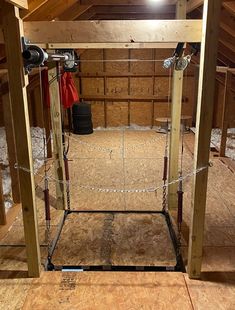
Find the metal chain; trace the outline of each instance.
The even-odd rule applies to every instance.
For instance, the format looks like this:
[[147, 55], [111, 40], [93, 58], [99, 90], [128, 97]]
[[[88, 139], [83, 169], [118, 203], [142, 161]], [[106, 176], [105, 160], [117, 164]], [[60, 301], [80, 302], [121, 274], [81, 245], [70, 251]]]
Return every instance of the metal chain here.
[[165, 182], [164, 181], [163, 187], [163, 191], [162, 206], [162, 211], [165, 212], [167, 208], [167, 187]]
[[[70, 186], [75, 187], [79, 187], [83, 189], [100, 192], [111, 193], [153, 193], [157, 191], [162, 189], [165, 185], [167, 187], [170, 185], [175, 184], [179, 182], [187, 179], [206, 169], [207, 169], [213, 165], [210, 162], [209, 164], [203, 167], [197, 169], [181, 177], [170, 182], [166, 182], [166, 184], [164, 185], [159, 185], [159, 186], [140, 189], [124, 189], [104, 188], [96, 187], [87, 185], [83, 185], [78, 183], [70, 183]], [[30, 173], [34, 175], [36, 174], [36, 172], [27, 168], [20, 166], [16, 163], [15, 162], [14, 168], [17, 169]], [[53, 177], [47, 176], [48, 181], [58, 182], [57, 183], [66, 185], [66, 181], [59, 180]], [[39, 176], [43, 178], [44, 178], [44, 175], [38, 174], [37, 175]]]

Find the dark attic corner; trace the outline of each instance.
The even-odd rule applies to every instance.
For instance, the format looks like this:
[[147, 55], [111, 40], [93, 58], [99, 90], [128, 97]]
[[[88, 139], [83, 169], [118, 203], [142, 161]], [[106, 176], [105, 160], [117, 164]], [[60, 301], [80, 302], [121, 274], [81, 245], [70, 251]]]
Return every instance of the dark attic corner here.
[[217, 309], [226, 310], [235, 309], [235, 191], [235, 1], [207, 0], [67, 0], [2, 0], [0, 4], [0, 248], [0, 310], [37, 309], [137, 309]]

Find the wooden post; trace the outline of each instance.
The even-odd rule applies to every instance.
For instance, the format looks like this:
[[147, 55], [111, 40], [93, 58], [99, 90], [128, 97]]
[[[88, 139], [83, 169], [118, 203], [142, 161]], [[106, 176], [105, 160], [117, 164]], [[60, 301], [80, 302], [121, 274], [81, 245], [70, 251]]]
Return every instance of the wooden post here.
[[227, 133], [228, 127], [229, 106], [230, 102], [231, 95], [232, 79], [232, 73], [228, 70], [227, 70], [225, 78], [225, 85], [223, 101], [222, 121], [221, 132], [221, 140], [219, 153], [220, 157], [224, 157], [226, 152]]
[[[28, 106], [26, 90], [26, 83], [21, 52], [21, 38], [23, 35], [23, 30], [22, 23], [19, 17], [19, 9], [10, 4], [3, 2], [2, 6], [4, 13], [2, 17], [3, 23], [9, 79], [9, 86], [12, 105], [12, 113], [15, 131], [15, 135], [17, 158], [19, 167], [23, 167], [33, 172], [32, 152], [29, 120], [28, 111]], [[28, 266], [28, 273], [30, 277], [38, 277], [40, 274], [40, 251], [38, 235], [37, 218], [35, 198], [35, 187], [33, 174], [19, 168], [20, 191], [21, 193], [22, 208], [24, 227], [26, 249]]]
[[199, 64], [198, 66], [196, 65], [194, 69], [194, 100], [193, 111], [192, 124], [195, 128], [196, 124], [196, 116], [197, 110], [198, 94], [198, 89], [199, 73]]
[[65, 172], [63, 154], [62, 132], [61, 113], [60, 97], [59, 90], [59, 86], [57, 76], [56, 68], [51, 68], [53, 69], [48, 70], [48, 77], [49, 81], [54, 80], [50, 84], [50, 102], [51, 120], [53, 135], [53, 152], [55, 161], [54, 165], [55, 169], [55, 178], [65, 183], [62, 183], [56, 182], [56, 196], [57, 198], [56, 209], [62, 209], [60, 210], [66, 209], [67, 202], [66, 197], [67, 197], [66, 192], [66, 188], [65, 184], [66, 181], [65, 176]]
[[[217, 50], [219, 23], [220, 18], [219, 18], [221, 7], [221, 0], [204, 0], [203, 26], [200, 62], [199, 84], [198, 97], [197, 116], [194, 157], [194, 167], [195, 171], [200, 168], [208, 166], [210, 150], [210, 143], [212, 124], [216, 70]], [[208, 177], [208, 168], [196, 173], [193, 179], [192, 206], [192, 213], [190, 229], [188, 260], [188, 273], [190, 278], [200, 278], [202, 259], [203, 240], [206, 202], [207, 185]]]
[[[183, 87], [183, 79], [184, 71], [178, 71], [174, 69], [173, 75], [172, 92], [171, 117], [171, 129], [169, 149], [169, 166], [168, 181], [170, 182], [179, 178], [179, 169], [178, 165], [179, 159], [180, 130], [181, 124], [182, 97]], [[173, 210], [177, 208], [177, 199], [178, 183], [168, 185], [168, 206], [169, 210]], [[186, 19], [186, 8], [187, 0], [177, 0], [176, 17], [178, 19]]]
[[3, 187], [2, 180], [1, 165], [0, 167], [0, 225], [5, 225], [6, 223], [6, 214], [4, 202], [3, 191], [2, 185]]
[[[13, 121], [12, 108], [11, 100], [10, 95], [8, 89], [2, 94], [2, 97], [4, 122], [4, 124], [6, 133], [6, 137], [8, 154], [8, 158], [10, 171], [11, 179], [12, 194], [14, 203], [20, 203], [20, 194], [19, 179], [19, 175], [18, 171], [14, 166], [16, 162], [17, 164], [17, 156], [15, 140], [14, 125]], [[4, 80], [8, 85], [7, 77], [5, 75]]]

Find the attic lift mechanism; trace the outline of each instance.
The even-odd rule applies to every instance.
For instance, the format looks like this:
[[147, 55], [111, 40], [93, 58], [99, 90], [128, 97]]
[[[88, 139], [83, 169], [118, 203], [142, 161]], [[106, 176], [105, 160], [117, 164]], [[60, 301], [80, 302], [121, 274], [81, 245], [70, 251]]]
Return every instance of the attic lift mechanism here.
[[[181, 163], [179, 171], [178, 188], [178, 212], [177, 216], [178, 236], [176, 236], [168, 209], [167, 202], [167, 190], [168, 160], [169, 125], [167, 121], [167, 130], [166, 135], [163, 176], [163, 186], [162, 211], [123, 211], [123, 213], [158, 213], [165, 216], [166, 221], [174, 248], [176, 256], [176, 265], [171, 267], [157, 266], [55, 266], [52, 262], [52, 256], [61, 233], [67, 215], [73, 212], [80, 213], [104, 213], [104, 211], [82, 211], [84, 210], [74, 211], [70, 210], [70, 198], [69, 184], [69, 171], [67, 154], [69, 149], [65, 147], [64, 134], [62, 131], [63, 149], [66, 181], [67, 185], [68, 202], [67, 210], [65, 210], [64, 217], [58, 230], [58, 234], [52, 242], [50, 242], [50, 222], [51, 218], [50, 213], [49, 190], [46, 162], [46, 156], [45, 152], [46, 148], [46, 142], [44, 138], [44, 174], [45, 186], [44, 191], [45, 213], [48, 241], [48, 253], [46, 265], [46, 270], [50, 271], [57, 270], [72, 270], [70, 269], [97, 271], [101, 270], [114, 271], [185, 271], [180, 249], [181, 247], [181, 228], [183, 217], [183, 181], [182, 177], [183, 145], [183, 140], [184, 130], [181, 131], [182, 136]], [[33, 68], [42, 66], [47, 61], [56, 61], [57, 65], [57, 78], [60, 78], [59, 62], [63, 62], [63, 69], [66, 71], [75, 72], [78, 65], [79, 60], [74, 50], [57, 50], [56, 53], [48, 53], [38, 46], [30, 44], [25, 38], [22, 38], [23, 51], [22, 55], [24, 60], [24, 65], [26, 73], [29, 73]], [[197, 53], [198, 49], [193, 47], [192, 54], [187, 56], [183, 56], [184, 43], [178, 43], [177, 47], [172, 57], [169, 58], [164, 61], [163, 66], [166, 69], [173, 67], [177, 70], [185, 70], [190, 62], [192, 55]], [[170, 95], [170, 88], [171, 70], [169, 70], [169, 86], [168, 107], [169, 109]], [[105, 211], [105, 213], [120, 213], [120, 211]], [[38, 74], [42, 74], [40, 70]]]

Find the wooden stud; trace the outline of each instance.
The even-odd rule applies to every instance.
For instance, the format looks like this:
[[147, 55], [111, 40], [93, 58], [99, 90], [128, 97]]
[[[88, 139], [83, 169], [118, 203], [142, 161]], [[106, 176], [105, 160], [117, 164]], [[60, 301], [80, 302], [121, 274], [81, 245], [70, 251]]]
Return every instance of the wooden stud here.
[[48, 42], [51, 44], [56, 43], [115, 43], [129, 43], [133, 42], [140, 43], [162, 43], [166, 42], [170, 43], [187, 42], [200, 42], [201, 38], [202, 20], [122, 20], [116, 21], [69, 21], [41, 22], [24, 22], [25, 35], [32, 43], [37, 44]]
[[[173, 74], [172, 93], [171, 116], [171, 128], [169, 148], [169, 162], [168, 181], [171, 182], [174, 180], [178, 179], [179, 175], [179, 151], [180, 141], [181, 119], [182, 101], [183, 85], [183, 81], [184, 71], [178, 71], [174, 69]], [[178, 189], [178, 183], [168, 185], [168, 206], [169, 210], [173, 210], [177, 208], [178, 202], [178, 197], [177, 193]], [[176, 18], [181, 19], [186, 18], [186, 0], [178, 0], [177, 5], [176, 14]]]
[[192, 125], [195, 126], [196, 126], [196, 118], [197, 110], [198, 94], [198, 89], [199, 73], [199, 66], [195, 66], [194, 69], [194, 99], [193, 110]]
[[[128, 111], [127, 114], [128, 112], [127, 120], [128, 118], [127, 122], [128, 126], [130, 126], [131, 116], [131, 109], [130, 111], [131, 106], [131, 102], [129, 99], [127, 102]], [[130, 74], [131, 70], [131, 61], [130, 63], [131, 55], [131, 51], [132, 50], [128, 49], [128, 74], [129, 74]], [[130, 76], [128, 75], [128, 96], [132, 95], [131, 94], [131, 81]]]
[[60, 95], [59, 90], [59, 85], [57, 77], [57, 72], [56, 68], [51, 68], [53, 69], [48, 70], [48, 77], [49, 81], [54, 80], [53, 82], [50, 82], [50, 104], [51, 117], [51, 121], [53, 136], [53, 147], [55, 174], [55, 178], [63, 183], [56, 182], [56, 196], [57, 200], [56, 209], [62, 209], [60, 210], [66, 209], [67, 202], [66, 197], [67, 197], [66, 193], [65, 178], [65, 172], [63, 154], [62, 132], [61, 113]]
[[32, 151], [31, 142], [30, 129], [26, 88], [27, 81], [25, 78], [22, 58], [21, 53], [21, 37], [24, 36], [22, 23], [19, 17], [19, 9], [10, 4], [3, 2], [3, 9], [4, 13], [3, 18], [3, 24], [6, 47], [6, 52], [8, 67], [9, 81], [9, 85], [12, 107], [14, 107], [12, 114], [14, 123], [17, 159], [19, 167], [23, 167], [28, 170], [19, 169], [19, 174], [22, 208], [24, 227], [27, 258], [28, 266], [28, 273], [30, 277], [38, 277], [40, 274], [40, 253], [37, 222], [37, 216], [35, 198], [35, 187], [33, 173], [30, 173], [26, 170], [33, 171]]
[[227, 131], [228, 129], [228, 117], [230, 100], [231, 96], [232, 78], [232, 73], [231, 71], [227, 71], [225, 81], [224, 95], [223, 102], [222, 118], [221, 135], [221, 140], [219, 153], [220, 157], [224, 157], [226, 152]]
[[[14, 203], [20, 203], [20, 193], [19, 178], [19, 174], [17, 169], [15, 169], [15, 163], [17, 163], [17, 154], [15, 138], [12, 107], [10, 95], [8, 91], [7, 90], [2, 96], [4, 123], [6, 133], [6, 137], [8, 154], [8, 158], [11, 178], [12, 195]], [[4, 77], [6, 83], [8, 77]]]
[[[104, 100], [104, 126], [106, 129], [107, 125], [107, 102], [105, 98]], [[102, 53], [103, 65], [103, 72], [106, 72], [106, 67], [105, 58], [106, 52], [105, 54], [105, 49], [102, 49]], [[107, 79], [105, 75], [103, 78], [104, 91], [103, 89], [104, 96], [106, 96], [107, 84]]]
[[194, 157], [194, 170], [207, 167], [193, 176], [192, 207], [192, 215], [191, 219], [189, 243], [188, 260], [188, 273], [190, 278], [200, 278], [201, 270], [204, 227], [206, 203], [206, 199], [208, 175], [208, 166], [210, 150], [210, 143], [212, 124], [216, 70], [217, 50], [217, 46], [221, 5], [221, 0], [204, 0], [203, 27], [200, 62], [199, 85], [198, 95], [197, 116]]
[[0, 167], [0, 225], [5, 225], [6, 223], [6, 214], [4, 202], [3, 189], [2, 179], [1, 166]]

